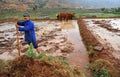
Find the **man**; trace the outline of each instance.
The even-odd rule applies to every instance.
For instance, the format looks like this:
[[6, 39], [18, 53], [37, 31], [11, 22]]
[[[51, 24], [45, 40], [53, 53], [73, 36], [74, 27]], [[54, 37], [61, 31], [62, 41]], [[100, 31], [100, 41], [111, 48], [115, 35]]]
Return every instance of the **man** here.
[[[30, 20], [30, 16], [29, 13], [24, 13], [23, 16], [25, 20], [26, 21], [21, 22], [17, 20], [19, 19], [15, 19], [18, 21], [16, 27], [16, 29], [17, 27], [19, 31], [24, 31], [25, 35], [25, 42], [26, 42], [30, 45], [31, 42], [36, 50], [37, 50], [38, 54], [40, 53], [38, 49], [38, 45], [36, 41], [36, 37], [34, 28], [34, 24], [32, 20]], [[24, 26], [25, 27], [20, 27], [20, 26]], [[18, 25], [19, 25], [19, 26], [18, 27]]]

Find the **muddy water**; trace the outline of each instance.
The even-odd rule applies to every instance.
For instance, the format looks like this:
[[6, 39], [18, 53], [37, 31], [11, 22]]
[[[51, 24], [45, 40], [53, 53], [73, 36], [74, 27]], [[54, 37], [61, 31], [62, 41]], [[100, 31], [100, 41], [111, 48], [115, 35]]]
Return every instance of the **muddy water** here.
[[84, 69], [84, 70], [86, 73], [86, 77], [92, 77], [91, 73], [88, 71], [87, 66], [89, 64], [89, 60], [88, 56], [87, 51], [83, 43], [82, 39], [80, 35], [80, 32], [78, 26], [77, 21], [72, 21], [70, 22], [66, 22], [68, 23], [64, 22], [62, 24], [62, 29], [67, 32], [67, 36], [68, 40], [72, 43], [74, 47], [74, 51], [72, 53], [71, 52], [67, 58], [68, 62], [74, 66], [78, 66], [83, 69]]
[[72, 52], [68, 58], [68, 61], [72, 64], [76, 66], [76, 65], [81, 67], [82, 68], [86, 67], [89, 62], [87, 61], [89, 61], [88, 58], [87, 52], [85, 47], [82, 41], [81, 37], [79, 33], [80, 33], [79, 30], [78, 26], [77, 21], [71, 21], [71, 25], [69, 21], [68, 24], [66, 22], [62, 24], [63, 30], [66, 30], [67, 34], [68, 40], [74, 44], [74, 48], [75, 48], [74, 52]]

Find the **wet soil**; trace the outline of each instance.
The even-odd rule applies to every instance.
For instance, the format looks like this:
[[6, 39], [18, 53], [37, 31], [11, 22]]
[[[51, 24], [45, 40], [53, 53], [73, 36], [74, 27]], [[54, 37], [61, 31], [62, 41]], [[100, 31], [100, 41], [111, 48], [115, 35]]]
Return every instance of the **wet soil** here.
[[[102, 19], [104, 20], [92, 20], [94, 24], [98, 24], [97, 25], [106, 29], [112, 32], [120, 32], [119, 27], [114, 28], [114, 27], [115, 26], [119, 25], [114, 22], [114, 23], [111, 23], [113, 20], [108, 19], [110, 20], [106, 20]], [[113, 27], [112, 24], [114, 25]], [[118, 22], [119, 22], [119, 21], [118, 20]]]
[[120, 34], [119, 27], [120, 27], [118, 23], [119, 23], [119, 19], [113, 20], [115, 19], [107, 19], [109, 20], [103, 19], [97, 19], [99, 20], [95, 19], [97, 20], [86, 20], [87, 24], [89, 24], [88, 27], [96, 37], [96, 39], [97, 37], [99, 41], [103, 44], [109, 47], [110, 48], [112, 48], [114, 52], [111, 52], [113, 56], [117, 59], [120, 59], [120, 46], [119, 48], [120, 44], [118, 42], [118, 40], [120, 40], [119, 32]]
[[[119, 56], [117, 59], [116, 56], [113, 55], [113, 52], [117, 53], [116, 52], [116, 51], [110, 44], [108, 45], [104, 44], [107, 43], [102, 39], [101, 38], [104, 37], [102, 36], [100, 37], [99, 33], [105, 31], [103, 29], [97, 28], [99, 27], [95, 24], [99, 24], [97, 23], [101, 24], [98, 22], [94, 22], [92, 23], [88, 21], [90, 19], [85, 19], [85, 20], [81, 18], [78, 20], [78, 22], [80, 29], [81, 36], [83, 37], [84, 45], [85, 43], [86, 47], [89, 47], [91, 44], [94, 48], [96, 46], [100, 46], [101, 48], [101, 46], [105, 48], [99, 52], [97, 51], [94, 52], [98, 52], [93, 56], [89, 55], [90, 62], [94, 62], [94, 61], [99, 59], [103, 59], [107, 60], [111, 62], [111, 64], [113, 64], [116, 70], [117, 69], [119, 71], [120, 71], [120, 61]], [[107, 36], [110, 37], [106, 32], [105, 32], [101, 35], [105, 34], [106, 34], [106, 38]], [[95, 23], [93, 26], [95, 27], [89, 26], [94, 23]], [[100, 30], [96, 32], [96, 29]], [[118, 73], [119, 76], [119, 72]]]
[[[62, 56], [67, 59], [70, 64], [74, 66], [78, 66], [86, 71], [87, 70], [87, 66], [89, 63], [89, 61], [86, 49], [82, 41], [79, 31], [78, 25], [76, 20], [72, 20], [74, 21], [63, 22], [57, 21], [35, 21], [35, 27], [37, 39], [38, 45], [39, 45], [39, 49], [43, 52], [44, 52], [48, 55], [57, 56]], [[16, 36], [14, 23], [10, 22], [8, 23], [2, 23], [0, 27], [2, 28], [0, 34], [2, 35], [4, 35], [0, 38], [2, 42], [1, 43], [4, 41], [7, 43], [4, 44], [6, 45], [0, 45], [4, 47], [0, 49], [1, 51], [0, 59], [1, 58], [6, 60], [13, 59], [18, 56], [16, 47], [17, 45], [16, 40]], [[21, 46], [22, 54], [28, 49], [28, 44], [23, 41], [24, 39], [24, 33], [19, 33], [20, 42]], [[11, 49], [10, 51], [7, 44], [9, 44], [9, 46]], [[6, 40], [8, 41], [4, 40], [6, 38], [11, 38]], [[9, 39], [14, 39], [13, 41], [9, 41], [11, 40]], [[11, 52], [10, 54], [8, 53]], [[5, 51], [7, 52], [4, 52]]]
[[[120, 34], [119, 32], [120, 30], [118, 25], [119, 23], [116, 24], [116, 20], [119, 21], [119, 19], [97, 19], [84, 19], [86, 20], [78, 19], [78, 25], [76, 20], [66, 22], [54, 21], [48, 21], [50, 20], [42, 21], [35, 21], [35, 28], [37, 37], [37, 41], [39, 46], [39, 48], [43, 53], [44, 51], [47, 55], [58, 56], [62, 56], [67, 59], [70, 64], [74, 66], [78, 66], [86, 71], [87, 75], [85, 76], [90, 77], [89, 72], [87, 69], [88, 67], [89, 62], [92, 62], [100, 58], [108, 60], [113, 64], [116, 69], [120, 70], [120, 54], [119, 49], [120, 49], [119, 45], [118, 40], [120, 40]], [[18, 55], [18, 53], [16, 47], [17, 46], [16, 41], [16, 36], [15, 27], [13, 22], [5, 22], [0, 24], [0, 55], [0, 59], [8, 60], [9, 59], [13, 59], [17, 57]], [[21, 45], [21, 49], [24, 53], [28, 48], [28, 45], [23, 41], [24, 39], [24, 33], [19, 33], [19, 36]], [[93, 47], [97, 47], [96, 54], [97, 55], [92, 56], [88, 56], [88, 51], [87, 53], [88, 48], [91, 44]], [[99, 47], [103, 47], [104, 48], [99, 51], [97, 51]], [[47, 67], [43, 68], [46, 69], [46, 68]], [[10, 54], [8, 53], [11, 52]], [[79, 28], [78, 26], [79, 24]], [[80, 29], [80, 33], [79, 31]]]

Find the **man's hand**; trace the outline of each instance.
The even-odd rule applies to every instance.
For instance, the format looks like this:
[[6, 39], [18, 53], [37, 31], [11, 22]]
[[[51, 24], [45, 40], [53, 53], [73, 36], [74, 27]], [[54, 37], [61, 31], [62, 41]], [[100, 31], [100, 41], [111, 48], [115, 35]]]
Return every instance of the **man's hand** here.
[[18, 28], [18, 23], [17, 25], [18, 20], [17, 16], [15, 19], [14, 17], [14, 21], [16, 22], [15, 26], [17, 30]]
[[16, 28], [17, 30], [19, 26], [17, 24], [17, 22], [15, 26], [16, 26]]
[[18, 22], [18, 18], [17, 17], [13, 19], [15, 20], [13, 21]]

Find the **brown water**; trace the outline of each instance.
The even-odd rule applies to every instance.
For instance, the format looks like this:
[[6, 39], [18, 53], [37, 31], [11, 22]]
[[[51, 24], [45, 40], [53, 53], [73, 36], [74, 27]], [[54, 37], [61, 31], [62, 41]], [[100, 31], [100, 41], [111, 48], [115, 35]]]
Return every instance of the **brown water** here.
[[82, 38], [81, 38], [78, 26], [77, 21], [70, 21], [72, 22], [68, 22], [67, 26], [65, 21], [65, 24], [61, 25], [64, 27], [64, 26], [67, 27], [62, 29], [67, 31], [67, 35], [68, 39], [71, 43], [73, 43], [75, 49], [74, 52], [70, 53], [70, 56], [67, 58], [70, 63], [75, 66], [80, 66], [81, 68], [85, 68], [89, 62], [89, 61], [86, 49], [82, 41]]
[[90, 70], [89, 72], [87, 68], [88, 66], [87, 65], [89, 64], [89, 60], [86, 48], [83, 43], [82, 38], [80, 34], [79, 28], [77, 22], [78, 21], [70, 21], [72, 22], [68, 22], [66, 23], [65, 21], [65, 25], [63, 22], [62, 26], [63, 30], [65, 30], [67, 32], [67, 36], [68, 40], [72, 43], [74, 47], [74, 51], [71, 53], [70, 53], [69, 57], [67, 57], [68, 62], [74, 66], [78, 66], [83, 69], [84, 69], [84, 70], [86, 73], [86, 77], [92, 77], [91, 72], [90, 74]]

